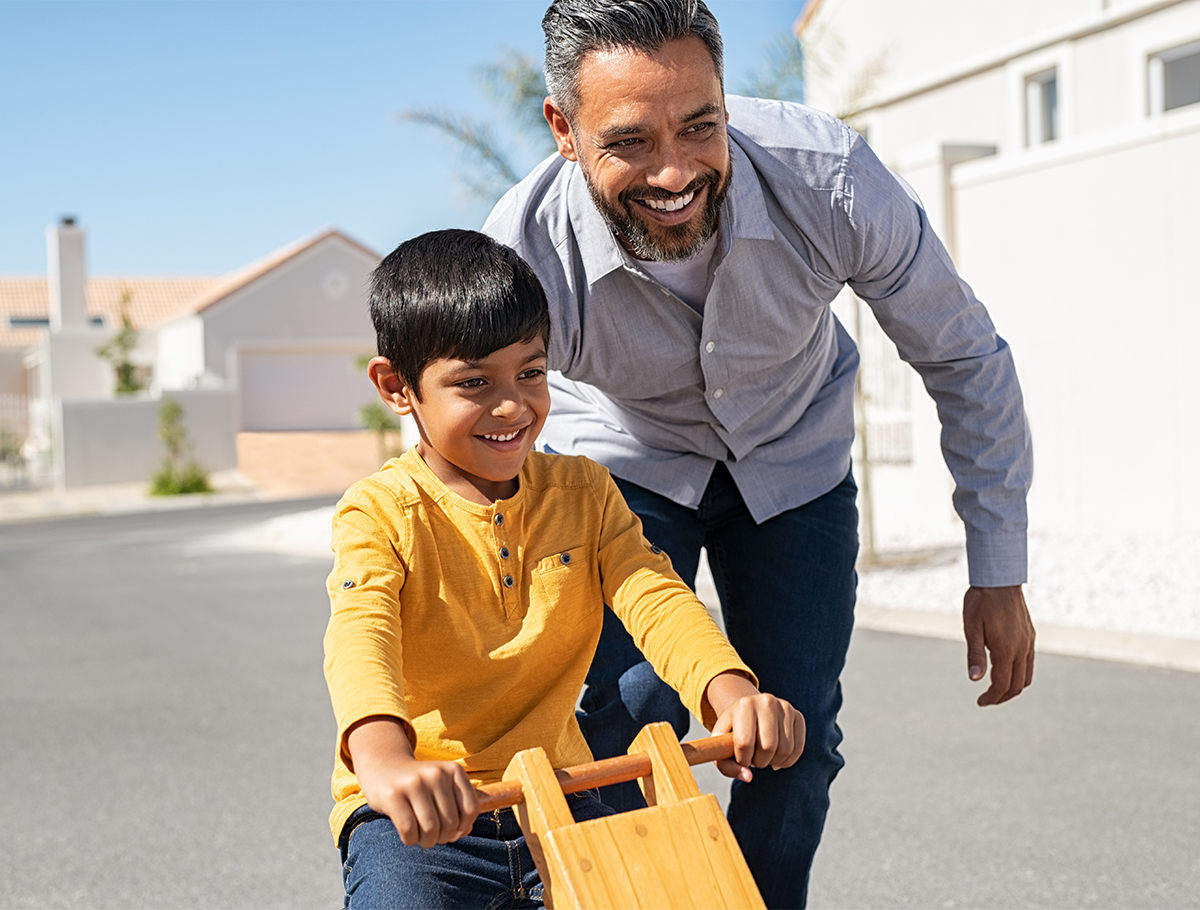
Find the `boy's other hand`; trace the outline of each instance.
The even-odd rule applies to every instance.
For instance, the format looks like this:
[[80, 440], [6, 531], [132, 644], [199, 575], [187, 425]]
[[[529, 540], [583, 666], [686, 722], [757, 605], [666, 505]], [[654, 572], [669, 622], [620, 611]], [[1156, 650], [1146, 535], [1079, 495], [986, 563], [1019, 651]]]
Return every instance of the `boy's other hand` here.
[[478, 796], [463, 768], [455, 762], [416, 760], [402, 724], [394, 718], [369, 718], [351, 729], [347, 741], [359, 785], [371, 808], [391, 819], [403, 843], [408, 846], [418, 845], [424, 848], [455, 841], [469, 833], [478, 814]]
[[792, 766], [800, 758], [805, 742], [805, 722], [803, 716], [787, 701], [766, 693], [761, 693], [742, 673], [726, 672], [714, 678], [706, 688], [706, 697], [718, 718], [712, 730], [714, 736], [732, 732], [734, 741], [734, 758], [716, 762], [717, 767], [724, 775], [748, 782], [752, 780], [752, 767], [780, 769]]

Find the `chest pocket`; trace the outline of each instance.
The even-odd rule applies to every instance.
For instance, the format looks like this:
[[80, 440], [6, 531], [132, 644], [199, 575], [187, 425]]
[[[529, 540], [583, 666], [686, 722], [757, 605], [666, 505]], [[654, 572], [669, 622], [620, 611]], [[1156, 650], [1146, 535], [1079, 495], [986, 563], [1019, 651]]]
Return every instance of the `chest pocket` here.
[[583, 547], [576, 547], [539, 559], [532, 572], [532, 583], [537, 593], [560, 620], [574, 624], [593, 614], [598, 615], [602, 606], [591, 560]]

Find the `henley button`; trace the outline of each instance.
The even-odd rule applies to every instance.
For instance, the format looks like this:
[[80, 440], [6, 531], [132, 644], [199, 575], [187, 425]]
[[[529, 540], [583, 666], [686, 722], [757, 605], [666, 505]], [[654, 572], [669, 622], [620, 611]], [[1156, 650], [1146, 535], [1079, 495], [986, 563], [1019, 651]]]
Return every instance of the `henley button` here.
[[662, 552], [661, 548], [656, 545], [652, 544], [650, 548], [653, 553], [657, 554], [661, 554]]
[[495, 514], [494, 521], [496, 525], [502, 525], [504, 521], [504, 516], [501, 514]]
[[508, 559], [510, 555], [510, 550], [506, 547], [501, 547], [499, 552], [502, 559]]
[[565, 552], [560, 555], [560, 560], [562, 564], [567, 565], [571, 564], [572, 558], [570, 553]]
[[723, 389], [717, 389], [713, 392], [713, 396], [716, 400], [720, 398], [724, 395]]
[[503, 583], [506, 588], [512, 588], [515, 582], [511, 575], [506, 575], [503, 579]]
[[706, 344], [705, 348], [706, 352], [711, 353], [715, 350], [715, 343], [710, 341]]

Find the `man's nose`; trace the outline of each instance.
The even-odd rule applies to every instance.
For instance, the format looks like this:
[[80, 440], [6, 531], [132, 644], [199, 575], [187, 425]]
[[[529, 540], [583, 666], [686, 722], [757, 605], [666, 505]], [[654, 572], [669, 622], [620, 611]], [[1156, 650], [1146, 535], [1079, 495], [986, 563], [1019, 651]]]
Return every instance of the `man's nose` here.
[[672, 142], [660, 144], [654, 159], [648, 168], [646, 178], [649, 185], [675, 193], [682, 192], [695, 177], [695, 169], [690, 159], [678, 145]]

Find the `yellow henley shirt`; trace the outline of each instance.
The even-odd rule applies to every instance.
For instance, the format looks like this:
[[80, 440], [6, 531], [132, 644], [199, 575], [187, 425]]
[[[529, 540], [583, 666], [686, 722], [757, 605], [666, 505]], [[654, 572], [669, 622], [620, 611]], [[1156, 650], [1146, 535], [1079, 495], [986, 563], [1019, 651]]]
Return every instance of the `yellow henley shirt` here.
[[475, 783], [500, 779], [511, 758], [521, 749], [543, 746], [554, 768], [592, 760], [573, 711], [600, 634], [604, 603], [610, 604], [660, 676], [678, 690], [685, 705], [710, 728], [716, 719], [703, 694], [709, 682], [722, 671], [739, 670], [754, 678], [699, 601], [673, 571], [668, 557], [644, 539], [640, 520], [631, 512], [605, 468], [585, 458], [531, 452], [522, 468], [516, 495], [484, 507], [450, 492], [413, 449], [349, 489], [336, 508], [331, 532], [336, 562], [327, 582], [332, 612], [325, 639], [325, 672], [339, 732], [332, 790], [336, 803], [329, 821], [335, 842], [351, 812], [366, 803], [350, 767], [345, 735], [354, 722], [379, 714], [403, 720], [418, 759], [458, 761]]

